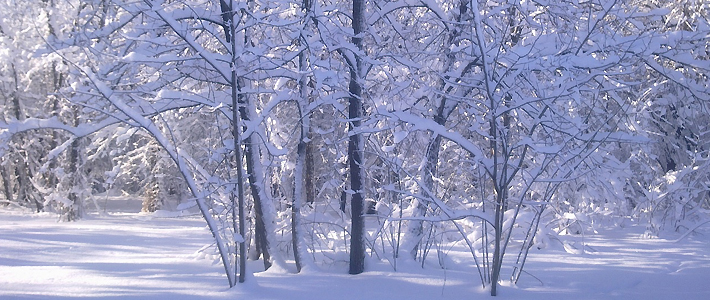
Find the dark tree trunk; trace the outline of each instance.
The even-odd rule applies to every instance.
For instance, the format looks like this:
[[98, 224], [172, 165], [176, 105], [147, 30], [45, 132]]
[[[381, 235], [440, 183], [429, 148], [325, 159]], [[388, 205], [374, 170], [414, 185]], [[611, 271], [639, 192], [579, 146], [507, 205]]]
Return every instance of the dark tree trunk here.
[[[298, 84], [299, 88], [299, 98], [297, 102], [299, 115], [300, 135], [297, 147], [296, 166], [294, 173], [294, 193], [291, 208], [291, 220], [292, 246], [297, 272], [301, 272], [302, 268], [302, 255], [306, 252], [300, 247], [301, 233], [301, 214], [300, 209], [304, 203], [303, 198], [306, 197], [306, 202], [313, 203], [313, 196], [312, 187], [313, 183], [312, 160], [308, 155], [312, 156], [309, 138], [310, 128], [310, 113], [308, 110], [309, 102], [308, 78], [306, 74], [308, 67], [308, 59], [304, 50], [298, 54], [298, 67], [301, 74]], [[302, 9], [307, 16], [311, 10], [311, 2], [308, 0], [303, 0]], [[305, 26], [310, 18], [305, 18]], [[304, 46], [306, 42], [304, 39]]]
[[[432, 132], [432, 139], [427, 146], [425, 155], [426, 159], [423, 170], [422, 179], [424, 187], [424, 196], [430, 198], [435, 196], [436, 190], [434, 183], [434, 179], [438, 174], [437, 168], [439, 164], [440, 150], [442, 142], [442, 137]], [[436, 108], [436, 115], [433, 116], [433, 120], [438, 124], [444, 126], [447, 120], [456, 107], [458, 102], [453, 101], [449, 101], [449, 94], [455, 91], [455, 87], [450, 82], [454, 81], [456, 82], [470, 70], [470, 68], [464, 68], [459, 78], [453, 78], [446, 76], [440, 79], [438, 84], [442, 93], [436, 97], [439, 100]], [[460, 37], [463, 17], [468, 11], [468, 1], [459, 1], [458, 13], [455, 16], [456, 24], [455, 29], [448, 33], [447, 44], [454, 45]], [[418, 242], [412, 250], [411, 256], [416, 259], [421, 241], [424, 233], [423, 221], [412, 221], [415, 225], [411, 227], [410, 231]], [[445, 55], [446, 59], [443, 71], [446, 72], [452, 70], [457, 58], [449, 49], [445, 49]], [[429, 207], [428, 204], [420, 202], [416, 205], [415, 216], [421, 217], [425, 216]]]
[[302, 188], [305, 184], [303, 176], [304, 174], [306, 145], [304, 132], [305, 126], [301, 127], [302, 132], [300, 140], [297, 147], [297, 159], [296, 176], [294, 176], [295, 181], [295, 187], [292, 205], [291, 207], [292, 245], [295, 263], [298, 272], [302, 270], [301, 251], [299, 244], [300, 224], [300, 217], [301, 215], [300, 210], [302, 203], [302, 199], [304, 192]]
[[[52, 92], [56, 94], [58, 93], [63, 83], [64, 79], [63, 75], [56, 70], [57, 68], [56, 63], [53, 63], [52, 67], [53, 73], [53, 86], [54, 88]], [[59, 118], [60, 108], [60, 98], [55, 95], [50, 95], [51, 105], [52, 117]], [[51, 134], [52, 138], [49, 142], [49, 149], [55, 149], [60, 143], [60, 137], [59, 132], [55, 130]], [[51, 187], [55, 187], [59, 184], [59, 180], [56, 175], [50, 172], [44, 176], [46, 176], [47, 185]], [[54, 170], [57, 166], [56, 160], [51, 160], [49, 163], [49, 169]], [[50, 29], [53, 33], [52, 27], [50, 25]]]
[[[349, 139], [348, 156], [350, 175], [350, 187], [352, 191], [351, 203], [351, 211], [352, 217], [351, 230], [350, 265], [349, 274], [358, 274], [364, 272], [364, 223], [363, 210], [364, 206], [362, 169], [361, 168], [363, 159], [362, 142], [362, 134], [352, 134]], [[351, 80], [350, 92], [352, 93], [349, 106], [349, 117], [351, 120], [351, 130], [358, 130], [360, 125], [360, 119], [362, 116], [362, 100], [360, 99], [361, 91], [360, 86], [352, 83], [355, 80]], [[362, 0], [354, 0], [357, 2]]]
[[[260, 154], [257, 145], [258, 141], [253, 134], [245, 139], [245, 154], [247, 174], [251, 193], [254, 202], [255, 218], [255, 236], [257, 249], [257, 253], [263, 255], [264, 268], [267, 269], [272, 265], [269, 248], [263, 210], [261, 194], [260, 192], [261, 188], [256, 174], [254, 168], [255, 164], [261, 163], [260, 158]], [[240, 96], [240, 108], [239, 108], [241, 119], [245, 121], [249, 121], [250, 117], [247, 109], [246, 96]]]
[[314, 153], [314, 147], [313, 142], [309, 140], [306, 144], [305, 155], [305, 187], [306, 202], [310, 204], [315, 203], [315, 176]]
[[[312, 205], [315, 201], [315, 180], [316, 176], [315, 171], [315, 166], [314, 153], [315, 153], [313, 140], [309, 138], [306, 142], [305, 155], [305, 187], [304, 185], [306, 202]], [[307, 78], [303, 77], [300, 83], [300, 87], [302, 94], [302, 98], [308, 98], [303, 100], [307, 100], [309, 104], [312, 99], [308, 90], [309, 86]], [[301, 72], [306, 72], [308, 69], [308, 61], [305, 56], [307, 54], [302, 52], [299, 56], [299, 67]], [[303, 0], [303, 8], [306, 15], [310, 15], [312, 11], [313, 0]], [[307, 129], [306, 136], [311, 137], [310, 126], [310, 115], [308, 115], [309, 121], [309, 125]], [[309, 87], [313, 87], [312, 82]], [[317, 20], [314, 17], [313, 20]]]
[[[364, 242], [364, 222], [363, 211], [364, 207], [363, 186], [364, 175], [362, 170], [364, 149], [362, 133], [350, 134], [348, 150], [348, 158], [351, 188], [352, 192], [351, 205], [351, 211], [352, 217], [349, 274], [358, 274], [364, 271], [365, 247]], [[355, 62], [351, 62], [349, 88], [350, 95], [349, 102], [349, 130], [358, 132], [363, 116], [363, 102], [362, 98], [363, 82], [363, 61], [359, 53], [355, 53]], [[364, 18], [365, 0], [353, 0], [353, 8], [352, 25], [354, 33], [352, 40], [359, 51], [363, 50], [361, 34], [365, 28]]]
[[347, 193], [345, 190], [341, 191], [341, 192], [339, 204], [340, 212], [341, 210], [344, 214], [346, 212], [347, 202]]
[[[246, 256], [245, 229], [245, 214], [243, 176], [242, 164], [243, 158], [241, 144], [241, 132], [238, 108], [239, 103], [242, 96], [237, 85], [235, 66], [232, 66], [232, 123], [234, 142], [235, 161], [237, 176], [237, 181], [236, 185], [237, 195], [232, 195], [232, 206], [233, 211], [232, 215], [233, 229], [236, 234], [238, 232], [243, 240], [234, 242], [238, 245], [238, 260], [239, 267], [238, 282], [244, 282], [246, 277]], [[231, 32], [234, 33], [234, 28], [232, 25]], [[234, 45], [232, 48], [234, 53], [235, 48]], [[237, 268], [235, 268], [234, 272], [237, 272]], [[238, 212], [235, 215], [234, 211]], [[235, 263], [237, 260], [235, 257]]]
[[[69, 164], [69, 173], [72, 178], [72, 183], [75, 184], [81, 185], [81, 180], [82, 174], [79, 174], [79, 167], [82, 162], [80, 155], [81, 139], [77, 138], [71, 144]], [[63, 217], [66, 221], [76, 221], [82, 217], [82, 210], [83, 206], [82, 201], [75, 191], [74, 186], [70, 186], [71, 191], [68, 196], [71, 203], [69, 206], [64, 208]], [[74, 117], [77, 119], [76, 124], [78, 121], [78, 117]]]
[[3, 192], [6, 199], [10, 202], [14, 201], [13, 200], [12, 183], [10, 179], [9, 173], [7, 171], [6, 167], [2, 165], [0, 165], [0, 176], [2, 180], [3, 184]]
[[[508, 209], [508, 198], [509, 180], [514, 174], [508, 174], [508, 164], [510, 141], [511, 117], [507, 112], [502, 114], [502, 126], [498, 125], [496, 119], [492, 117], [491, 122], [490, 136], [494, 138], [491, 140], [495, 166], [493, 173], [493, 183], [496, 187], [495, 220], [495, 235], [493, 260], [491, 272], [491, 295], [496, 297], [498, 290], [498, 283], [505, 253], [505, 249], [508, 239], [504, 240], [503, 226], [505, 218], [505, 213]], [[511, 6], [508, 10], [510, 33], [510, 47], [516, 46], [520, 38], [521, 29], [517, 24], [515, 7]], [[506, 94], [503, 99], [502, 105], [506, 107], [510, 107], [511, 94]], [[491, 109], [496, 107], [493, 103], [491, 98]], [[521, 154], [521, 159], [525, 157], [525, 150]], [[501, 167], [496, 167], [501, 159]]]
[[[243, 169], [243, 162], [241, 136], [242, 131], [240, 119], [240, 110], [239, 106], [246, 103], [245, 95], [241, 91], [242, 87], [237, 75], [237, 57], [235, 56], [237, 52], [237, 43], [233, 37], [231, 40], [231, 53], [232, 55], [230, 64], [231, 70], [230, 86], [231, 90], [232, 118], [232, 132], [234, 140], [235, 163], [237, 175], [237, 184], [236, 182], [237, 195], [232, 194], [232, 208], [238, 212], [232, 214], [233, 231], [242, 237], [242, 241], [234, 241], [238, 247], [238, 253], [234, 254], [238, 256], [239, 271], [238, 282], [243, 283], [246, 278], [246, 267], [245, 216]], [[223, 15], [226, 14], [224, 18], [225, 26], [225, 35], [228, 30], [230, 36], [235, 37], [236, 33], [236, 26], [234, 22], [234, 12], [233, 1], [229, 1], [228, 12], [224, 12], [227, 6], [222, 4]], [[233, 272], [237, 272], [236, 266]], [[235, 284], [230, 281], [232, 287]], [[235, 257], [235, 264], [238, 258]]]
[[[32, 202], [31, 187], [30, 178], [31, 174], [26, 159], [26, 154], [18, 153], [16, 151], [14, 162], [15, 175], [17, 178], [17, 195], [16, 200], [18, 204], [23, 203], [28, 203]], [[16, 120], [21, 121], [25, 120], [25, 115], [23, 112], [20, 100], [19, 89], [19, 79], [14, 65], [11, 66], [15, 85], [11, 97], [13, 106], [13, 110]], [[43, 205], [38, 199], [33, 199], [37, 212], [43, 211]], [[19, 145], [23, 145], [24, 134], [20, 133], [17, 137]]]

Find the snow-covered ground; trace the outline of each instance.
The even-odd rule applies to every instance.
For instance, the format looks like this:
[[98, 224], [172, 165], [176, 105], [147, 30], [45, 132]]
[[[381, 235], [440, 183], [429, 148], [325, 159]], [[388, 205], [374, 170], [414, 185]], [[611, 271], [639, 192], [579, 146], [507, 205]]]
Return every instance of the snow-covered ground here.
[[[469, 255], [456, 246], [449, 253], [447, 270], [430, 266], [424, 269], [413, 264], [400, 264], [397, 273], [386, 263], [368, 260], [368, 271], [360, 275], [347, 275], [345, 264], [328, 266], [298, 274], [275, 270], [259, 272], [259, 262], [250, 262], [249, 268], [256, 273], [244, 283], [230, 290], [220, 265], [197, 254], [198, 250], [212, 241], [200, 217], [158, 218], [150, 215], [126, 212], [91, 216], [79, 222], [59, 223], [53, 214], [32, 214], [15, 210], [0, 210], [0, 299], [66, 299], [70, 298], [105, 299], [360, 299], [478, 299], [489, 297], [481, 285]], [[710, 299], [710, 231], [703, 230], [680, 241], [642, 238], [643, 226], [630, 226], [625, 229], [601, 232], [595, 235], [567, 237], [563, 240], [576, 245], [579, 251], [566, 251], [561, 244], [531, 253], [526, 270], [517, 286], [503, 283], [498, 299]]]

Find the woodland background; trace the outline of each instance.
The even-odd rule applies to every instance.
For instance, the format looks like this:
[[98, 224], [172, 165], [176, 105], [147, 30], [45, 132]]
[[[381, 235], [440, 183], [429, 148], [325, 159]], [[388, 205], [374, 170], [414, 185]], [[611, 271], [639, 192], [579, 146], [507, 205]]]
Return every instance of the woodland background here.
[[366, 255], [389, 261], [395, 271], [399, 260], [440, 260], [441, 245], [454, 241], [465, 244], [477, 268], [477, 278], [495, 294], [504, 264], [513, 268], [512, 281], [518, 280], [531, 247], [544, 248], [562, 234], [583, 234], [632, 222], [645, 225], [648, 238], [667, 231], [689, 232], [710, 221], [709, 134], [710, 4], [701, 0], [478, 1], [463, 0], [243, 1], [1, 0], [0, 5], [0, 187], [0, 205], [29, 207], [38, 212], [55, 212], [63, 221], [79, 221], [89, 209], [106, 212], [99, 198], [125, 194], [143, 198], [143, 212], [201, 213], [212, 234], [230, 286], [244, 280], [246, 261], [262, 259], [264, 266], [295, 264], [297, 269], [346, 260], [353, 275], [364, 271]]

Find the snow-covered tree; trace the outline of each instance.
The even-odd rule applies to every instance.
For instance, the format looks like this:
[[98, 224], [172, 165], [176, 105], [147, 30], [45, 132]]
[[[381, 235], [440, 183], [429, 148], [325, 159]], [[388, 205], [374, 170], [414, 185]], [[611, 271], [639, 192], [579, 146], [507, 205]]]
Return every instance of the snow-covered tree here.
[[708, 153], [708, 6], [700, 1], [685, 0], [681, 6], [653, 0], [529, 1], [396, 0], [392, 1], [162, 0], [80, 0], [18, 7], [8, 1], [0, 3], [8, 12], [0, 23], [0, 93], [5, 109], [0, 114], [0, 173], [4, 202], [59, 212], [67, 219], [76, 219], [92, 193], [114, 188], [145, 197], [144, 212], [165, 208], [189, 209], [188, 198], [199, 208], [212, 233], [230, 285], [245, 280], [246, 258], [263, 259], [264, 268], [284, 264], [281, 255], [293, 255], [297, 271], [309, 264], [349, 260], [350, 274], [362, 273], [366, 255], [389, 260], [395, 268], [402, 258], [425, 262], [444, 242], [462, 242], [468, 247], [482, 283], [495, 295], [504, 271], [512, 270], [511, 281], [517, 281], [538, 233], [577, 234], [606, 220], [615, 222], [631, 215], [648, 219], [652, 234], [665, 225], [680, 231], [708, 218]]

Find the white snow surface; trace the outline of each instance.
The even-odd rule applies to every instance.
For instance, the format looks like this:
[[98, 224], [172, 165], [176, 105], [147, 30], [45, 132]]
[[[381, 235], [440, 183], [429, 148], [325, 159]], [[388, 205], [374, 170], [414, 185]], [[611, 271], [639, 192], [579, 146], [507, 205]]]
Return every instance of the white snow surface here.
[[[213, 242], [203, 220], [196, 216], [184, 216], [176, 218], [129, 212], [92, 215], [81, 221], [66, 223], [57, 222], [56, 215], [45, 213], [35, 214], [10, 208], [0, 208], [0, 299], [248, 299], [252, 300], [265, 299], [493, 299], [710, 299], [710, 229], [703, 228], [678, 242], [673, 242], [681, 235], [669, 234], [665, 238], [643, 239], [644, 227], [639, 225], [582, 236], [562, 236], [563, 243], [553, 238], [545, 249], [532, 251], [523, 275], [516, 286], [504, 280], [496, 298], [491, 298], [481, 285], [470, 255], [460, 244], [447, 245], [446, 269], [439, 268], [434, 255], [423, 268], [415, 262], [399, 261], [396, 273], [388, 262], [368, 257], [366, 273], [348, 276], [346, 262], [305, 269], [299, 275], [283, 269], [264, 271], [261, 262], [250, 262], [248, 269], [254, 274], [247, 277], [247, 282], [230, 289], [222, 268], [213, 256], [198, 251]], [[511, 271], [503, 269], [505, 280]], [[578, 251], [565, 251], [571, 247]]]

